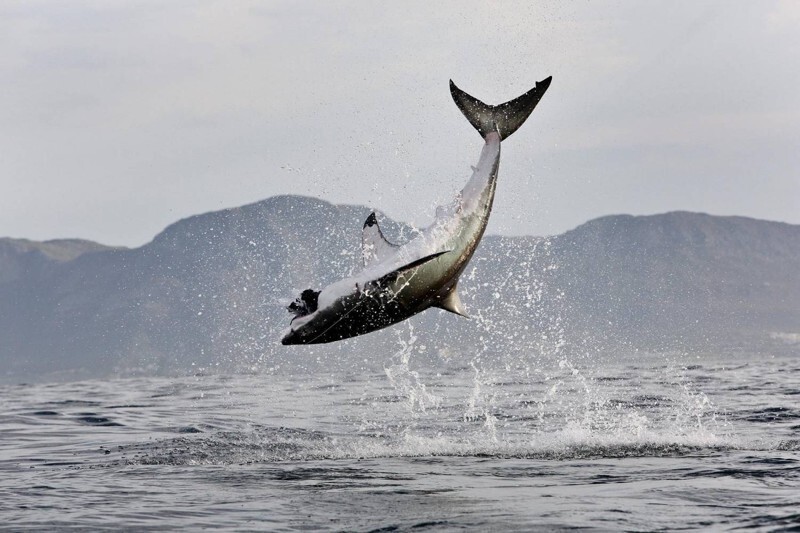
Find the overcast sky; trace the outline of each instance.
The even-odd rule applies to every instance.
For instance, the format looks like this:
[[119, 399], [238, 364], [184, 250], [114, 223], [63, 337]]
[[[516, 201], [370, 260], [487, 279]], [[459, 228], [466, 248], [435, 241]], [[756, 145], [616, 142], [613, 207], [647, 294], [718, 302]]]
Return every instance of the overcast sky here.
[[552, 74], [551, 87], [526, 125], [504, 143], [500, 176], [490, 233], [553, 235], [605, 213], [643, 214], [687, 210], [800, 223], [800, 1], [717, 1], [443, 2], [151, 1], [3, 1], [0, 5], [0, 236], [42, 239], [79, 236], [109, 244], [141, 245], [178, 218], [288, 193], [311, 195], [339, 203], [364, 203], [399, 219], [424, 224], [431, 220], [435, 204], [448, 201], [465, 183], [483, 143], [449, 98], [448, 79], [489, 104], [510, 100]]

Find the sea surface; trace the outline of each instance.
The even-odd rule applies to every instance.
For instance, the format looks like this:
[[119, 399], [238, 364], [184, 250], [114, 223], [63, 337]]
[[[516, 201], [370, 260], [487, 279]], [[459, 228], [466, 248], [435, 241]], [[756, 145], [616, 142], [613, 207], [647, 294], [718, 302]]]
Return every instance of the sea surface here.
[[305, 531], [515, 531], [571, 529], [647, 531], [689, 529], [800, 530], [800, 356], [643, 354], [614, 359], [554, 357], [535, 360], [526, 365], [504, 363], [502, 355], [458, 365], [457, 354], [444, 368], [424, 368], [408, 353], [387, 355], [384, 370], [304, 374], [269, 370], [239, 375], [200, 374], [173, 378], [129, 378], [61, 383], [19, 384], [0, 386], [0, 528], [11, 530], [110, 529], [157, 530], [224, 528], [234, 530]]

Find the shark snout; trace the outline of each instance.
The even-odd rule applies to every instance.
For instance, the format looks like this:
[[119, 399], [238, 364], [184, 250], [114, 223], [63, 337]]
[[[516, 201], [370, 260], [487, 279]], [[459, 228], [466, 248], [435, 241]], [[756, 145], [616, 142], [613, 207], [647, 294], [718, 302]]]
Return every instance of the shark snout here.
[[301, 335], [300, 336], [296, 330], [290, 330], [281, 340], [282, 345], [288, 345], [303, 344], [303, 341]]

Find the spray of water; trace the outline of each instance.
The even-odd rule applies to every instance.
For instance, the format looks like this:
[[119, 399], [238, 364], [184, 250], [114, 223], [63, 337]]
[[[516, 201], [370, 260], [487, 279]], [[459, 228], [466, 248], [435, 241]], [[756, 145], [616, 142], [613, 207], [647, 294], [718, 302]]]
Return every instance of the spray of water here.
[[[404, 440], [422, 449], [445, 445], [475, 446], [498, 453], [519, 453], [520, 449], [564, 450], [590, 446], [616, 446], [719, 445], [721, 428], [714, 405], [679, 365], [664, 363], [658, 359], [675, 359], [675, 355], [608, 353], [589, 336], [571, 337], [569, 331], [569, 294], [564, 288], [549, 283], [549, 274], [559, 268], [550, 252], [551, 242], [542, 238], [532, 246], [526, 242], [516, 246], [512, 239], [503, 249], [492, 250], [511, 266], [504, 272], [481, 272], [484, 261], [478, 259], [463, 277], [462, 291], [472, 318], [467, 327], [472, 328], [473, 348], [439, 358], [450, 364], [467, 361], [436, 384], [425, 383], [423, 368], [414, 368], [413, 356], [424, 354], [426, 333], [415, 333], [412, 320], [394, 332], [399, 347], [386, 371], [390, 385], [403, 400], [401, 407], [414, 416], [414, 424], [403, 428]], [[655, 383], [639, 380], [638, 369], [656, 365], [661, 378]], [[460, 411], [459, 420], [441, 424], [442, 415], [449, 417], [454, 410]], [[448, 430], [431, 436], [431, 427]], [[433, 334], [447, 334], [441, 326]]]

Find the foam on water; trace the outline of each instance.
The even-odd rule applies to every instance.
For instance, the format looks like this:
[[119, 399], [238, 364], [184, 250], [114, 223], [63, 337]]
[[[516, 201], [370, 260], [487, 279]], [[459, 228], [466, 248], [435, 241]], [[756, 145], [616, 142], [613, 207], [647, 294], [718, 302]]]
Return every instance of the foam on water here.
[[[784, 527], [796, 520], [796, 487], [800, 477], [800, 441], [796, 440], [800, 411], [792, 402], [800, 388], [779, 378], [800, 371], [796, 360], [767, 360], [736, 365], [727, 362], [681, 365], [671, 356], [593, 366], [566, 356], [525, 369], [494, 364], [482, 358], [459, 368], [431, 370], [414, 365], [422, 342], [413, 330], [403, 332], [398, 350], [382, 374], [336, 373], [296, 376], [265, 374], [126, 379], [63, 384], [2, 387], [0, 422], [0, 510], [11, 527], [149, 527], [301, 528], [364, 530], [394, 526], [488, 529], [507, 523], [509, 529], [527, 529], [531, 523], [587, 528], [599, 522], [618, 529], [702, 528], [711, 524], [748, 524], [760, 527]], [[744, 381], [756, 384], [743, 394], [738, 390]]]
[[[475, 366], [429, 377], [409, 368], [409, 352], [416, 339], [412, 330], [398, 353], [399, 362], [386, 368], [387, 379], [351, 380], [290, 391], [284, 390], [264, 402], [269, 405], [292, 404], [292, 414], [280, 418], [281, 425], [252, 423], [211, 433], [186, 436], [126, 448], [125, 460], [135, 464], [226, 464], [401, 457], [456, 456], [566, 460], [595, 457], [652, 457], [710, 453], [752, 446], [731, 434], [732, 426], [720, 418], [711, 400], [680, 375], [657, 374], [649, 379], [661, 383], [655, 395], [643, 396], [631, 374], [618, 376], [614, 379], [593, 379], [567, 361], [560, 361], [554, 373], [533, 380], [497, 381], [498, 376]], [[254, 421], [260, 418], [256, 409], [244, 416]], [[304, 396], [310, 388], [319, 392], [315, 399]], [[291, 427], [297, 420], [307, 427]]]

